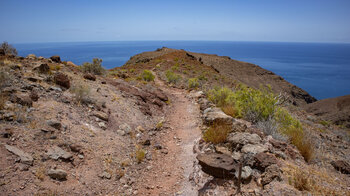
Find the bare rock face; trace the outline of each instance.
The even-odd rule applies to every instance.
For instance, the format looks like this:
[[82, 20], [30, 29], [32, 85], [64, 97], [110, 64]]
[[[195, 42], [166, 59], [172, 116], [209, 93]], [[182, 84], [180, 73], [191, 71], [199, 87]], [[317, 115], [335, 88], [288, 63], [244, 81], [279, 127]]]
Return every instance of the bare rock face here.
[[85, 73], [83, 76], [84, 78], [88, 80], [95, 81], [96, 80], [96, 76], [90, 73]]
[[56, 56], [58, 55], [54, 56], [51, 56], [50, 58], [53, 62], [60, 63], [61, 63], [61, 61], [60, 56]]
[[59, 180], [62, 181], [67, 180], [67, 172], [61, 169], [51, 169], [47, 172], [48, 176], [49, 176], [53, 179]]
[[268, 151], [268, 150], [267, 146], [260, 144], [246, 144], [246, 146], [245, 144], [241, 150], [242, 153], [249, 154], [256, 154]]
[[56, 73], [54, 77], [54, 80], [56, 84], [65, 88], [68, 89], [70, 88], [70, 81], [67, 75], [66, 75], [62, 73]]
[[20, 162], [24, 164], [31, 165], [33, 164], [33, 160], [32, 156], [27, 153], [24, 152], [16, 147], [8, 145], [5, 145], [5, 148], [10, 152], [18, 156], [19, 156], [20, 160]]
[[219, 178], [230, 178], [234, 177], [234, 174], [238, 167], [238, 165], [231, 156], [223, 154], [213, 153], [207, 153], [205, 154], [201, 154], [197, 155], [197, 158], [204, 172], [212, 176]]
[[346, 174], [350, 174], [350, 164], [343, 160], [337, 160], [339, 161], [334, 161], [331, 163], [334, 168], [342, 173]]
[[213, 107], [215, 108], [209, 108], [205, 110], [203, 116], [205, 125], [206, 124], [211, 124], [216, 123], [232, 125], [232, 124], [234, 120], [232, 117], [227, 115], [219, 108]]

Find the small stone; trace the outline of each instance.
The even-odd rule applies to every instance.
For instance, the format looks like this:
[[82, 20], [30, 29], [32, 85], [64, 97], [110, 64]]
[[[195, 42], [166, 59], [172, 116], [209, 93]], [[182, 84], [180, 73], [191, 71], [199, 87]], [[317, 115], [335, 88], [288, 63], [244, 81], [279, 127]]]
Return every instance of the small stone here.
[[125, 135], [125, 132], [122, 130], [118, 129], [116, 132], [118, 132], [116, 133], [120, 135], [123, 136]]
[[126, 134], [129, 134], [131, 131], [131, 127], [127, 124], [125, 123], [121, 125], [120, 124], [119, 129], [123, 130]]
[[106, 123], [105, 122], [102, 122], [98, 123], [99, 127], [105, 130], [106, 129], [107, 129]]
[[54, 148], [50, 148], [46, 154], [50, 157], [49, 158], [56, 160], [60, 159], [67, 160], [71, 160], [73, 156], [72, 155], [71, 153], [65, 151], [61, 148], [57, 146], [52, 147]]
[[[249, 181], [251, 178], [253, 170], [248, 166], [243, 166], [245, 167], [242, 167], [241, 179], [244, 181]], [[238, 169], [235, 173], [235, 177], [238, 179], [239, 174]]]
[[56, 129], [60, 130], [62, 126], [63, 125], [59, 122], [54, 120], [48, 120], [46, 121], [47, 125], [48, 125]]
[[85, 73], [83, 76], [84, 78], [88, 80], [95, 81], [96, 80], [96, 76], [90, 73]]
[[70, 149], [74, 152], [76, 152], [81, 153], [82, 151], [82, 146], [78, 144], [72, 144], [68, 146], [70, 147]]
[[95, 116], [100, 119], [106, 121], [108, 121], [109, 117], [108, 114], [107, 114], [103, 112], [99, 112], [97, 111], [93, 113], [93, 116]]
[[111, 179], [111, 174], [105, 171], [106, 172], [104, 172], [98, 176], [101, 178], [104, 179]]
[[84, 159], [84, 155], [79, 154], [78, 156], [80, 159]]
[[67, 179], [67, 175], [66, 171], [65, 171], [61, 169], [50, 169], [47, 174], [53, 179], [60, 180], [65, 180]]

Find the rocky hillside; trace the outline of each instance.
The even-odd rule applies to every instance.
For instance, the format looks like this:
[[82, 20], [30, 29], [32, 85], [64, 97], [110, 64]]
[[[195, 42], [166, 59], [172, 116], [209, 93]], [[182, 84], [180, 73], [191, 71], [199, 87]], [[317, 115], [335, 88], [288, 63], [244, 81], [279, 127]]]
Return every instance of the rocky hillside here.
[[[124, 66], [106, 71], [98, 68], [99, 59], [81, 68], [68, 61], [62, 62], [59, 56], [46, 58], [29, 55], [23, 58], [0, 53], [0, 195], [234, 195], [350, 195], [350, 143], [349, 130], [330, 117], [340, 114], [343, 118], [347, 113], [347, 97], [337, 99], [317, 101], [306, 92], [274, 74], [255, 65], [213, 55], [201, 54], [165, 48], [143, 53], [133, 56]], [[285, 132], [277, 133], [280, 129], [270, 117], [265, 121], [256, 121], [243, 115], [238, 116], [232, 105], [226, 110], [209, 97], [211, 90], [220, 87], [236, 88], [243, 84], [256, 89], [268, 84], [276, 99], [284, 101], [276, 103], [287, 123], [297, 122]], [[258, 98], [266, 96], [260, 93]], [[264, 102], [261, 107], [269, 104]], [[248, 91], [252, 93], [261, 91]]]
[[243, 83], [251, 87], [258, 88], [262, 85], [267, 85], [271, 86], [272, 90], [277, 93], [284, 93], [289, 96], [290, 101], [295, 105], [306, 105], [304, 104], [315, 102], [316, 99], [300, 88], [288, 82], [281, 77], [256, 65], [231, 59], [229, 57], [205, 54], [189, 52], [182, 50], [178, 50], [166, 48], [162, 48], [152, 52], [145, 52], [131, 57], [124, 67], [125, 69], [134, 67], [138, 68], [159, 65], [159, 70], [163, 71], [170, 68], [175, 69], [174, 72], [177, 72], [185, 78], [189, 78], [199, 76], [211, 87], [218, 85], [230, 86], [239, 83]]
[[305, 105], [304, 108], [308, 113], [311, 113], [321, 118], [322, 119], [322, 123], [326, 125], [331, 123], [350, 128], [350, 95], [346, 95], [348, 96], [343, 96], [339, 97], [326, 99], [315, 102], [311, 104]]

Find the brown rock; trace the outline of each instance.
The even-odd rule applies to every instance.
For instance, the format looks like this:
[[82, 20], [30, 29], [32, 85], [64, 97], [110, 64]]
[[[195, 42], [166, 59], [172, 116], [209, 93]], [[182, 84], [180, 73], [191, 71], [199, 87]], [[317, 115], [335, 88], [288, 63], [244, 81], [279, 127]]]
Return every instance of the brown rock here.
[[281, 175], [281, 171], [278, 165], [274, 164], [269, 166], [265, 169], [265, 171], [262, 175], [262, 180], [261, 182], [263, 186], [270, 183], [274, 180], [276, 179], [276, 180], [280, 181], [282, 180]]
[[238, 167], [238, 165], [231, 156], [223, 154], [213, 153], [208, 153], [204, 154], [199, 154], [197, 157], [198, 161], [201, 166], [203, 171], [208, 174], [218, 178], [230, 178], [234, 177], [234, 173]]
[[331, 162], [332, 166], [337, 170], [344, 174], [350, 174], [350, 164], [343, 160], [337, 160], [339, 161], [335, 161]]
[[108, 121], [109, 117], [109, 115], [103, 112], [99, 112], [97, 111], [93, 113], [93, 117], [94, 116], [102, 120], [107, 121]]
[[83, 148], [81, 145], [77, 144], [72, 144], [69, 146], [72, 151], [75, 152], [81, 153]]
[[66, 180], [67, 178], [67, 172], [61, 169], [50, 169], [47, 174], [52, 178], [58, 180]]
[[60, 63], [61, 63], [61, 61], [60, 56], [56, 56], [58, 55], [54, 56], [50, 57], [50, 58], [53, 62]]
[[25, 106], [32, 107], [32, 98], [31, 100], [30, 96], [23, 94], [13, 94], [10, 99], [11, 101], [19, 104]]
[[50, 67], [46, 64], [42, 64], [38, 66], [33, 69], [33, 70], [43, 74], [48, 74], [50, 71]]
[[38, 93], [35, 91], [31, 91], [30, 95], [29, 95], [32, 101], [36, 102], [37, 100], [38, 102], [39, 97]]
[[70, 89], [70, 81], [67, 75], [64, 74], [59, 72], [60, 73], [56, 73], [54, 77], [54, 80], [56, 84], [68, 89], [69, 87]]
[[259, 153], [254, 157], [255, 161], [255, 167], [261, 171], [265, 171], [265, 169], [271, 165], [279, 163], [276, 157], [274, 155], [266, 153]]
[[96, 76], [90, 73], [85, 73], [83, 76], [85, 79], [95, 81], [96, 80]]

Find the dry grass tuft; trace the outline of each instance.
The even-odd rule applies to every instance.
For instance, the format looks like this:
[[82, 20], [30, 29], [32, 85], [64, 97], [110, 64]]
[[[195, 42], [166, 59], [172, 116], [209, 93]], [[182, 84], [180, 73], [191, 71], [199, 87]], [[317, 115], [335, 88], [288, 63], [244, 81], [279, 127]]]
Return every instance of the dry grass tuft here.
[[203, 138], [206, 142], [210, 142], [214, 144], [217, 144], [225, 142], [227, 139], [227, 137], [231, 130], [231, 126], [226, 124], [220, 124], [216, 123], [209, 127], [209, 129], [203, 134]]
[[35, 175], [36, 177], [42, 181], [44, 180], [46, 171], [44, 167], [40, 167], [36, 170]]
[[144, 159], [146, 154], [145, 150], [140, 147], [141, 146], [136, 146], [135, 156], [138, 163], [141, 163]]
[[221, 108], [224, 113], [232, 117], [236, 117], [238, 114], [237, 110], [236, 109], [233, 105], [224, 105], [226, 106], [222, 106]]

